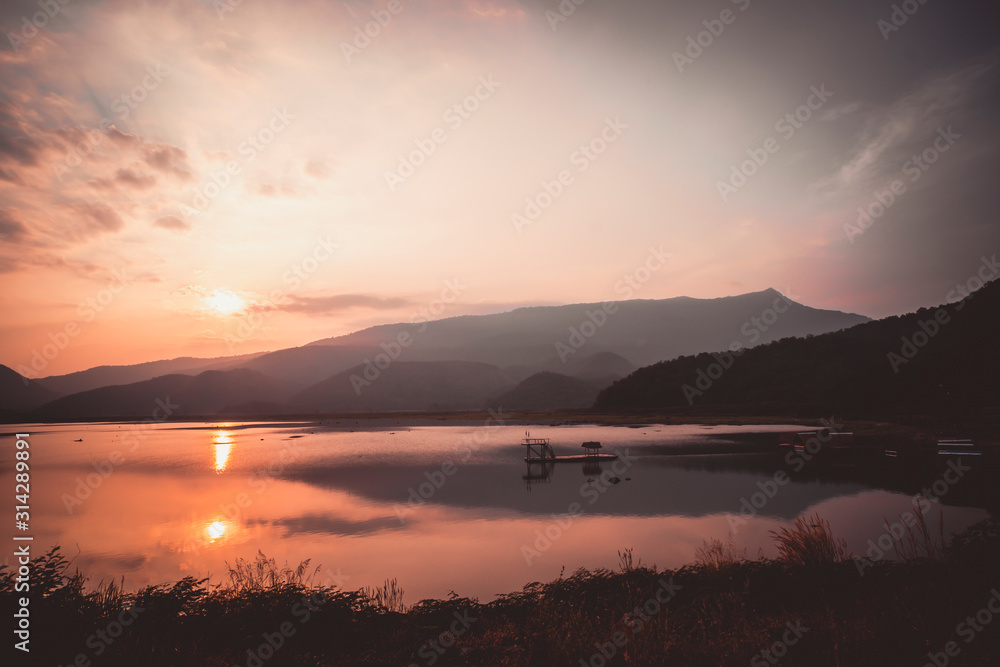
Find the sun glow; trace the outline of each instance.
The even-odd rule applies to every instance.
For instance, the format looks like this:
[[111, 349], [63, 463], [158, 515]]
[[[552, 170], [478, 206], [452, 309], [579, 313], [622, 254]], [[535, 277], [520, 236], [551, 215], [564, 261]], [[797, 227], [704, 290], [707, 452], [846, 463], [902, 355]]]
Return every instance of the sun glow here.
[[247, 301], [235, 293], [229, 290], [217, 289], [210, 294], [202, 298], [202, 310], [218, 316], [228, 316], [245, 310], [248, 305]]

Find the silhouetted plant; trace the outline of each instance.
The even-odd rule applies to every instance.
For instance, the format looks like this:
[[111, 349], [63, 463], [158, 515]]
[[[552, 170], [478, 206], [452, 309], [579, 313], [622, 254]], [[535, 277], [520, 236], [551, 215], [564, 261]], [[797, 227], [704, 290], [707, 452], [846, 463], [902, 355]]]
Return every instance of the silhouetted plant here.
[[943, 512], [939, 512], [938, 533], [937, 539], [932, 535], [926, 524], [926, 518], [921, 507], [920, 503], [916, 503], [914, 509], [915, 523], [911, 524], [900, 517], [899, 525], [903, 526], [905, 533], [898, 535], [891, 530], [888, 520], [883, 517], [883, 524], [888, 534], [892, 536], [894, 542], [893, 549], [900, 561], [911, 561], [925, 558], [940, 559], [945, 556], [946, 546], [943, 531]]
[[381, 587], [366, 587], [361, 589], [360, 592], [365, 599], [376, 609], [387, 612], [405, 613], [406, 607], [403, 601], [404, 593], [403, 589], [399, 587], [397, 579], [387, 579]]
[[791, 529], [783, 527], [776, 531], [769, 531], [776, 541], [780, 559], [789, 565], [806, 567], [830, 563], [843, 562], [851, 557], [846, 547], [846, 540], [834, 538], [828, 522], [816, 513], [810, 516], [801, 516], [796, 519]]
[[696, 548], [695, 555], [695, 564], [716, 570], [724, 568], [747, 559], [745, 549], [737, 550], [731, 537], [726, 543], [716, 537], [703, 542], [701, 547]]

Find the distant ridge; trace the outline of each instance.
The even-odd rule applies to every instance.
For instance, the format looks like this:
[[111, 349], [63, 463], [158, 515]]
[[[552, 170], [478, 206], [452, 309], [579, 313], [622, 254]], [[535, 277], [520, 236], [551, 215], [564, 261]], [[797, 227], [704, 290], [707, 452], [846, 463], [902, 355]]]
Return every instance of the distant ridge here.
[[354, 367], [300, 392], [289, 400], [288, 404], [296, 410], [312, 412], [336, 412], [414, 410], [466, 410], [484, 408], [490, 397], [512, 385], [510, 379], [496, 366], [474, 362], [457, 361], [419, 362], [398, 361], [375, 373], [365, 366]]
[[58, 394], [35, 381], [28, 379], [6, 366], [0, 364], [0, 411], [21, 411], [35, 408], [56, 398]]
[[[426, 323], [380, 325], [343, 336], [324, 339], [303, 346], [264, 353], [214, 358], [183, 357], [124, 366], [101, 366], [73, 373], [39, 379], [39, 384], [62, 396], [96, 388], [138, 382], [169, 374], [195, 375], [206, 370], [223, 370], [246, 367], [303, 388], [369, 359], [381, 351], [380, 345], [394, 343], [402, 332], [413, 337], [402, 358], [408, 361], [478, 361], [508, 369], [517, 381], [541, 370], [576, 375], [569, 367], [575, 360], [606, 352], [624, 359], [624, 364], [636, 367], [686, 354], [720, 349], [735, 340], [745, 339], [740, 328], [772, 306], [775, 299], [786, 298], [774, 289], [714, 299], [696, 299], [692, 297], [520, 308], [501, 314], [453, 317]], [[868, 320], [865, 316], [807, 307], [789, 300], [790, 310], [758, 339], [761, 344], [787, 336], [801, 336], [837, 330]], [[592, 325], [606, 307], [615, 310], [580, 348], [573, 347], [572, 334]], [[556, 348], [560, 342], [572, 351], [560, 357]]]
[[230, 357], [214, 358], [202, 358], [184, 357], [168, 360], [147, 362], [131, 365], [106, 365], [60, 376], [50, 376], [36, 381], [59, 395], [67, 395], [101, 387], [133, 383], [169, 374], [195, 375], [204, 371], [235, 366], [261, 355], [252, 354]]
[[91, 421], [103, 419], [134, 418], [152, 418], [162, 420], [169, 417], [216, 415], [232, 405], [259, 401], [280, 402], [290, 394], [290, 388], [284, 383], [247, 369], [235, 369], [226, 371], [206, 371], [194, 376], [176, 374], [166, 375], [136, 383], [99, 388], [67, 396], [46, 404], [36, 412], [41, 418]]
[[591, 380], [550, 372], [540, 372], [525, 379], [512, 389], [493, 399], [491, 403], [509, 410], [548, 410], [588, 408], [592, 405], [603, 385], [600, 381]]
[[[748, 344], [765, 343], [785, 337], [824, 333], [870, 321], [866, 316], [813, 308], [791, 301], [773, 288], [759, 292], [713, 299], [697, 299], [689, 297], [521, 308], [501, 314], [453, 317], [422, 324], [393, 324], [376, 326], [352, 334], [315, 341], [309, 345], [373, 347], [396, 340], [402, 332], [412, 335], [412, 343], [407, 350], [407, 359], [419, 361], [457, 359], [495, 364], [501, 367], [524, 365], [558, 372], [558, 366], [584, 349], [586, 353], [613, 352], [635, 365], [646, 365], [678, 356], [727, 347], [736, 340]], [[754, 318], [761, 318], [778, 300], [785, 312], [763, 330], [750, 324]], [[752, 341], [745, 333], [749, 326], [758, 332]]]
[[773, 289], [718, 299], [678, 298], [522, 308], [502, 314], [458, 317], [424, 323], [384, 325], [298, 347], [258, 354], [212, 359], [183, 358], [127, 366], [99, 367], [38, 382], [48, 398], [65, 391], [61, 399], [44, 401], [38, 392], [25, 410], [46, 403], [36, 414], [41, 419], [78, 419], [137, 418], [149, 415], [153, 400], [167, 396], [183, 406], [177, 415], [253, 414], [263, 415], [402, 410], [475, 410], [504, 400], [521, 410], [588, 407], [600, 390], [646, 363], [730, 346], [735, 341], [747, 347], [790, 336], [802, 336], [842, 329], [869, 320], [863, 316], [811, 308], [791, 301]]
[[885, 416], [895, 414], [992, 414], [1000, 417], [1000, 353], [995, 346], [1000, 325], [1000, 282], [995, 281], [980, 289], [964, 301], [862, 324], [846, 330], [811, 337], [784, 340], [753, 348], [733, 360], [707, 353], [682, 357], [644, 367], [602, 391], [594, 408], [605, 411], [625, 411], [693, 406], [745, 406], [782, 413], [803, 412]]

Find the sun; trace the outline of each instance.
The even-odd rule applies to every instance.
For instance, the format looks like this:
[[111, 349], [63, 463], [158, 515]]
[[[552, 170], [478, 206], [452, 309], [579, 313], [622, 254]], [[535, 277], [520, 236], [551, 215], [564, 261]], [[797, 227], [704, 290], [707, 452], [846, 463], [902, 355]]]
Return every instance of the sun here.
[[218, 316], [228, 316], [242, 311], [249, 305], [244, 299], [235, 293], [229, 290], [217, 289], [210, 294], [202, 298], [202, 309]]

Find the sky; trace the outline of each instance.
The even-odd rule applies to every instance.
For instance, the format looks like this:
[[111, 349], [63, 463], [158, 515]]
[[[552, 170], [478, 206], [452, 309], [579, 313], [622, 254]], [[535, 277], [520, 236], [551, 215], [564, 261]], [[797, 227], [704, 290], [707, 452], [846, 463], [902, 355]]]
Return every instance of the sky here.
[[880, 317], [943, 303], [1000, 249], [999, 198], [1000, 6], [985, 0], [861, 1], [456, 0], [341, 1], [183, 0], [167, 1], [17, 0], [0, 8], [0, 310], [0, 362], [31, 377], [183, 356], [213, 357], [285, 348], [383, 323], [502, 311], [524, 306], [623, 299], [622, 278], [634, 277], [633, 298], [718, 297], [774, 288], [807, 305]]

